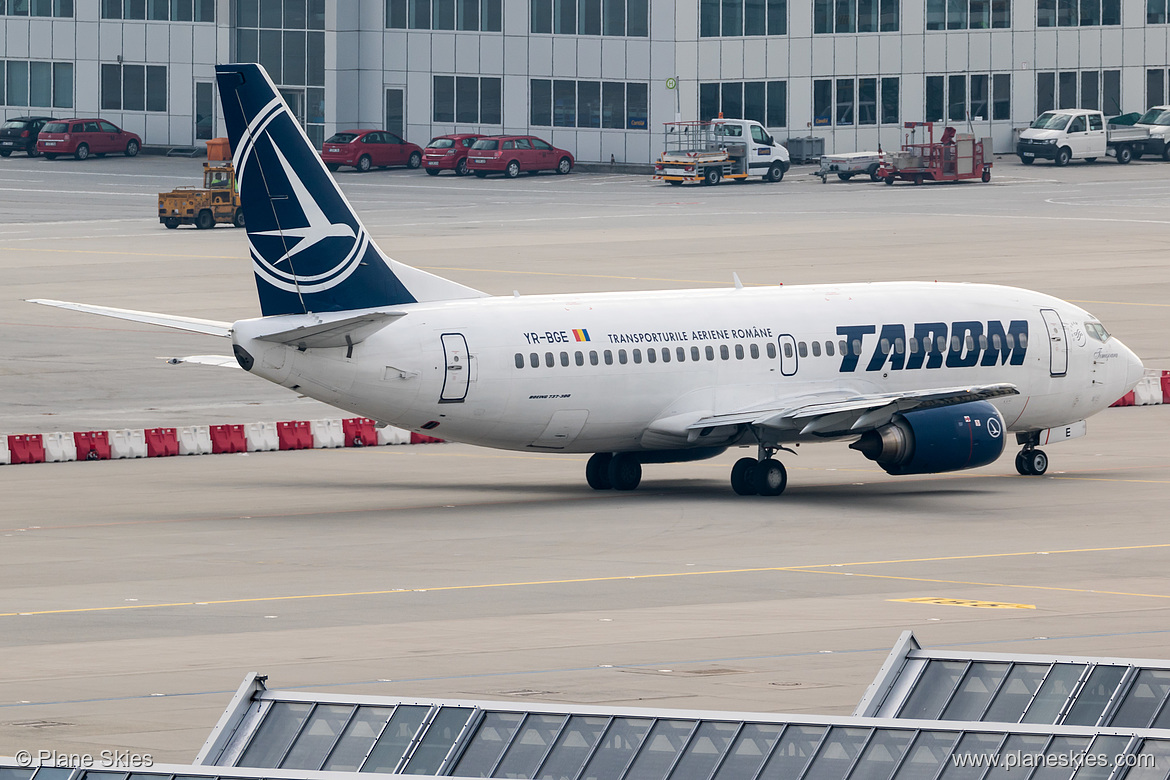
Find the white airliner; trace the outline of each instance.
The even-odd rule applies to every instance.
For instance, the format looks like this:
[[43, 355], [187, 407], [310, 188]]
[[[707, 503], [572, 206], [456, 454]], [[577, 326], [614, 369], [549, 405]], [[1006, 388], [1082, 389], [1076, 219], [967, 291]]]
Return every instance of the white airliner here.
[[[1043, 475], [1049, 461], [1037, 446], [1085, 434], [1085, 420], [1133, 388], [1144, 371], [1141, 361], [1085, 310], [1049, 295], [1002, 286], [916, 282], [772, 287], [705, 290], [495, 297], [388, 259], [375, 245], [262, 68], [244, 63], [216, 68], [264, 317], [229, 323], [47, 300], [38, 303], [230, 338], [239, 367], [291, 390], [378, 421], [456, 441], [509, 450], [590, 453], [586, 477], [594, 489], [632, 490], [640, 483], [643, 464], [690, 461], [714, 456], [735, 445], [755, 445], [757, 455], [734, 463], [730, 483], [738, 494], [778, 495], [787, 486], [786, 470], [773, 455], [795, 443], [844, 442], [892, 474], [934, 473], [981, 466], [998, 459], [1010, 433], [1021, 447], [1015, 465], [1020, 474]], [[222, 364], [231, 358], [203, 357], [189, 360]]]

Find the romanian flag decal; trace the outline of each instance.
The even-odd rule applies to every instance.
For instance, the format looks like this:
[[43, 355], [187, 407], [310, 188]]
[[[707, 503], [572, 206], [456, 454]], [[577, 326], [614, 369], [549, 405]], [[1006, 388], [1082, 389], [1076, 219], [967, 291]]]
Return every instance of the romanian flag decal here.
[[576, 342], [589, 342], [590, 338], [587, 329], [573, 329], [573, 334], [575, 338]]

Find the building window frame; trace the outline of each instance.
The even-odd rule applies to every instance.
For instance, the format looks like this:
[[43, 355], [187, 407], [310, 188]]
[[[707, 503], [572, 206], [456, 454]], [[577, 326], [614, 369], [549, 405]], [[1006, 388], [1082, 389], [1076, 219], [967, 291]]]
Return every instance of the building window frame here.
[[900, 76], [873, 75], [813, 80], [813, 125], [819, 127], [840, 127], [844, 128], [863, 127], [896, 126], [900, 123]]
[[869, 33], [896, 32], [900, 30], [900, 0], [813, 0], [813, 34]]

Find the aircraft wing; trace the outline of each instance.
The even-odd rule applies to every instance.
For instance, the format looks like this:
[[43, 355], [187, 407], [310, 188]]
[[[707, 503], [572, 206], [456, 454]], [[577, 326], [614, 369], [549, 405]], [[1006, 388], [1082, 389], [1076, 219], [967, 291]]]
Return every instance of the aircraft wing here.
[[808, 396], [786, 407], [757, 408], [705, 417], [687, 427], [697, 436], [699, 431], [721, 427], [747, 425], [803, 435], [837, 436], [861, 433], [887, 424], [896, 413], [920, 409], [928, 409], [1017, 394], [1016, 385], [1001, 383], [986, 385], [929, 389], [894, 393], [859, 395], [830, 400], [814, 400]]
[[231, 323], [195, 318], [140, 311], [46, 299], [27, 299], [28, 302], [125, 320], [162, 326], [185, 331], [230, 338], [231, 330]]

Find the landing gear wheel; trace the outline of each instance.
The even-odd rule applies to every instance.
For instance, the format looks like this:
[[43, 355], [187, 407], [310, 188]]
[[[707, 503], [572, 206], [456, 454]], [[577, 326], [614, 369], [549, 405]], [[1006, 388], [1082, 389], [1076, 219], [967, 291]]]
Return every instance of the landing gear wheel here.
[[628, 453], [619, 453], [612, 456], [608, 468], [608, 476], [612, 489], [620, 491], [631, 491], [638, 487], [642, 474], [641, 465], [634, 456]]
[[708, 185], [716, 185], [720, 183], [722, 176], [722, 172], [717, 167], [711, 167], [704, 172], [703, 184]]
[[416, 169], [420, 167], [422, 159], [422, 156], [420, 152], [412, 152], [408, 159], [408, 168], [412, 169]]
[[586, 468], [586, 479], [589, 486], [595, 490], [608, 490], [613, 488], [609, 475], [609, 467], [613, 457], [613, 453], [596, 453], [589, 458]]
[[180, 224], [180, 219], [173, 217], [166, 217], [163, 223], [167, 229], [173, 230], [178, 228]]
[[457, 176], [463, 176], [467, 175], [468, 171], [466, 158], [461, 158], [457, 163], [455, 167], [455, 172]]
[[232, 222], [235, 227], [240, 228], [246, 227], [246, 222], [244, 213], [241, 206], [234, 211]]
[[785, 173], [784, 165], [780, 162], [776, 162], [771, 165], [765, 178], [769, 182], [775, 183], [781, 181]]
[[1024, 450], [1017, 454], [1015, 464], [1017, 470], [1021, 475], [1034, 476], [1041, 476], [1047, 471], [1048, 465], [1048, 459], [1046, 454], [1042, 450], [1034, 449], [1029, 450]]
[[215, 224], [215, 219], [210, 210], [205, 209], [200, 211], [196, 219], [196, 227], [201, 230], [213, 228]]
[[359, 159], [356, 166], [355, 166], [358, 171], [364, 173], [370, 171], [372, 167], [372, 160], [369, 155], [362, 155]]
[[757, 493], [753, 477], [757, 462], [755, 458], [746, 457], [737, 461], [733, 466], [730, 477], [731, 486], [736, 495], [753, 495]]
[[768, 458], [757, 463], [754, 469], [753, 478], [754, 485], [759, 495], [764, 496], [778, 496], [785, 490], [787, 482], [787, 475], [786, 470], [782, 463], [772, 458]]

